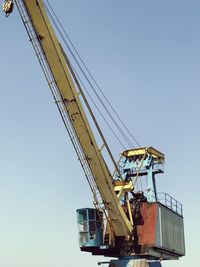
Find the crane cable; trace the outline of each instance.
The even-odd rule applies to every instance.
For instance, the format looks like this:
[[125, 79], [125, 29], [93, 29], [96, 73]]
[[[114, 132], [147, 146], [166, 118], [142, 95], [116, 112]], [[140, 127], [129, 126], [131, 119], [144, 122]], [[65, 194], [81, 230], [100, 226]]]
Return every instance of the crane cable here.
[[87, 180], [92, 191], [94, 196], [95, 196], [98, 189], [92, 173], [89, 167], [88, 163], [85, 159], [85, 156], [79, 142], [74, 129], [71, 122], [68, 117], [68, 113], [65, 110], [61, 96], [57, 87], [57, 84], [54, 78], [50, 69], [40, 42], [40, 40], [34, 28], [24, 5], [23, 0], [15, 0], [15, 2], [27, 32], [30, 40], [32, 44], [37, 57], [41, 66], [50, 89], [52, 93], [53, 97], [58, 109], [65, 126], [73, 145], [84, 172]]
[[[49, 15], [52, 22], [59, 33], [65, 44], [69, 50], [69, 51], [74, 59], [79, 68], [83, 74], [88, 83], [95, 93], [95, 94], [106, 111], [115, 125], [115, 126], [121, 133], [121, 134], [128, 144], [130, 146], [134, 146], [128, 140], [126, 136], [121, 129], [103, 102], [98, 95], [96, 91], [91, 83], [80, 65], [71, 49], [67, 43], [54, 19], [51, 14], [50, 15], [47, 9], [48, 16]], [[100, 114], [108, 126], [109, 124], [107, 120], [106, 122], [105, 116], [104, 118], [102, 111]], [[87, 94], [90, 95], [90, 99], [92, 99], [92, 98], [88, 91], [87, 90]], [[126, 149], [124, 145], [122, 145], [124, 149]], [[95, 103], [94, 99], [92, 102]], [[119, 142], [119, 140], [121, 139], [117, 138]], [[73, 64], [71, 63], [70, 63], [71, 65]], [[110, 129], [112, 128], [110, 127], [109, 127]], [[119, 143], [122, 144], [122, 142]], [[84, 88], [85, 90], [85, 85]], [[113, 129], [112, 132], [113, 134]], [[116, 138], [116, 133], [115, 136]]]
[[91, 96], [89, 92], [81, 79], [79, 75], [75, 69], [76, 68], [72, 67], [75, 74], [80, 82], [80, 83], [86, 92], [91, 101], [101, 116], [105, 122], [107, 126], [112, 133], [124, 149], [126, 149], [126, 148], [123, 143], [122, 143], [120, 139], [112, 128], [109, 123], [105, 118], [103, 114], [98, 106], [95, 102], [93, 98]]
[[[94, 78], [86, 65], [75, 47], [72, 42], [61, 23], [55, 12], [50, 4], [48, 0], [46, 0], [44, 4], [47, 11], [52, 21], [63, 41], [69, 50], [70, 53], [81, 71], [87, 81], [98, 99], [108, 114], [110, 118], [119, 132], [123, 137], [126, 142], [129, 146], [135, 147], [128, 137], [126, 135], [115, 119], [112, 115], [109, 110], [103, 102], [89, 79], [78, 61], [78, 60], [79, 59], [85, 69], [101, 94], [109, 107], [110, 107], [112, 111], [131, 137], [137, 145], [137, 146], [141, 147], [139, 143], [136, 139], [131, 133], [117, 113], [113, 107]], [[78, 58], [76, 58], [73, 52], [62, 33], [61, 30], [62, 30], [64, 34], [67, 38], [71, 46], [75, 52]], [[104, 119], [105, 120], [107, 125], [109, 125], [109, 123]], [[103, 116], [101, 111], [100, 115]], [[89, 93], [87, 90], [87, 94], [89, 95]], [[89, 99], [92, 99], [91, 95]], [[91, 102], [95, 103], [94, 100]], [[100, 111], [98, 107], [98, 112]], [[97, 105], [94, 106], [97, 108]], [[111, 130], [111, 127], [108, 128]], [[85, 85], [84, 88], [86, 90]], [[118, 140], [119, 142], [119, 138], [117, 138]], [[120, 144], [122, 145], [121, 141]], [[125, 148], [124, 144], [123, 147]], [[113, 134], [113, 129], [112, 132]], [[116, 138], [116, 133], [115, 136]]]

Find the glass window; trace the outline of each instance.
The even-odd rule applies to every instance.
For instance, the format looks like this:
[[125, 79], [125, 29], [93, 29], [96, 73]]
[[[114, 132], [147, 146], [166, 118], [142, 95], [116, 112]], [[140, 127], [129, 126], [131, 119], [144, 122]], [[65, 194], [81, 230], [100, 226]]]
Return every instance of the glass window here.
[[89, 222], [89, 227], [90, 231], [96, 231], [96, 224], [93, 220], [92, 222]]
[[80, 243], [87, 243], [89, 239], [88, 238], [88, 234], [86, 233], [81, 233], [80, 236]]
[[79, 213], [79, 217], [78, 218], [79, 222], [84, 221], [88, 220], [87, 219], [87, 210], [80, 210]]
[[89, 238], [91, 239], [95, 239], [96, 237], [96, 223], [94, 221], [90, 221], [89, 224]]
[[79, 232], [88, 232], [88, 225], [87, 221], [83, 222], [80, 222], [79, 225]]
[[95, 220], [95, 210], [89, 210], [89, 220]]

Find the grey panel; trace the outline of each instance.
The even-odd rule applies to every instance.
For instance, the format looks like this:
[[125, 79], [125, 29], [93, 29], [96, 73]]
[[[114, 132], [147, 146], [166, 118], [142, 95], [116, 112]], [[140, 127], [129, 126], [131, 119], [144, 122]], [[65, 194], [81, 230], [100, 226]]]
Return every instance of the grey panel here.
[[177, 253], [181, 255], [185, 255], [185, 247], [184, 234], [183, 217], [177, 214], [163, 205], [159, 204], [157, 212], [157, 216], [156, 235], [156, 245], [166, 250]]

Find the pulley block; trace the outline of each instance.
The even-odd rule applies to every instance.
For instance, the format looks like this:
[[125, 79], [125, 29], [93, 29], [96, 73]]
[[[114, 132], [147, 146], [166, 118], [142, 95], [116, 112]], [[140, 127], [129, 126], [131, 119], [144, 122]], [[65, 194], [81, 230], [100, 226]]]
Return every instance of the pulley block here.
[[5, 0], [5, 2], [4, 2], [2, 7], [4, 12], [5, 12], [6, 17], [10, 15], [12, 13], [14, 6], [14, 4], [12, 0]]

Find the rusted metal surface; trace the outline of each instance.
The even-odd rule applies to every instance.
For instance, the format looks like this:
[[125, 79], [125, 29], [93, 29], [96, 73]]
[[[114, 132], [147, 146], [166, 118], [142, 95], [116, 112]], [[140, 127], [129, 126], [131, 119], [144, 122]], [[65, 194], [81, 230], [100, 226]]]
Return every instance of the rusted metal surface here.
[[137, 229], [137, 233], [138, 237], [139, 245], [144, 246], [153, 246], [155, 243], [156, 223], [156, 217], [158, 206], [158, 204], [156, 203], [150, 203], [152, 204], [146, 203], [142, 203], [141, 202], [140, 207]]
[[159, 203], [141, 203], [138, 215], [137, 228], [137, 233], [138, 243], [141, 247], [141, 252], [144, 253], [148, 251], [148, 248], [153, 248], [157, 251], [169, 252], [172, 256], [176, 257], [185, 255], [185, 243], [184, 238], [183, 217], [174, 212], [163, 205]]

